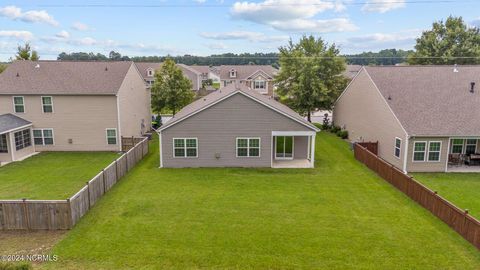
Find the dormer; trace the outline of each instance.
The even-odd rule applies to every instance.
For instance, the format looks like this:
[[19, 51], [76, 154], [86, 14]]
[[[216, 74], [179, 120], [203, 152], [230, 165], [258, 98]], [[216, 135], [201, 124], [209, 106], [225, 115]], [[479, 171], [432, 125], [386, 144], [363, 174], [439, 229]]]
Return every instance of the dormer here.
[[154, 75], [154, 69], [152, 68], [148, 68], [146, 71], [147, 77], [153, 77]]
[[230, 78], [236, 78], [237, 74], [237, 71], [235, 69], [231, 69], [229, 73]]

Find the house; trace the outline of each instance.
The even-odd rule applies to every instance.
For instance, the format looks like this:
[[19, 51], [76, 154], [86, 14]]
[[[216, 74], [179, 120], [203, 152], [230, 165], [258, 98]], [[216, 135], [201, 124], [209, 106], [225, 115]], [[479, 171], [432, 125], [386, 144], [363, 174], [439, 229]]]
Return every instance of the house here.
[[[1, 139], [8, 142], [15, 142], [18, 151], [18, 145], [22, 140], [25, 147], [32, 147], [32, 151], [122, 151], [121, 137], [139, 137], [150, 130], [150, 91], [146, 88], [142, 77], [133, 62], [80, 62], [58, 61], [14, 61], [0, 76], [0, 113], [4, 119], [0, 124], [0, 128], [5, 136]], [[19, 128], [24, 128], [26, 123], [31, 123], [31, 132], [12, 137], [12, 132]], [[12, 143], [7, 150], [13, 156]], [[31, 143], [26, 142], [29, 135]], [[16, 123], [12, 127], [9, 123]]]
[[273, 67], [269, 65], [222, 65], [219, 69], [221, 84], [223, 88], [229, 84], [244, 84], [248, 87], [257, 92], [264, 95], [270, 96], [274, 96], [274, 85], [273, 80], [275, 76], [279, 71]]
[[[160, 69], [162, 64], [157, 62], [135, 62], [135, 64], [142, 75], [147, 87], [151, 87], [154, 83], [155, 79], [154, 75], [156, 70]], [[189, 79], [192, 83], [192, 91], [198, 91], [202, 86], [201, 72], [191, 68], [189, 66], [181, 64], [176, 64], [182, 71], [185, 77]]]
[[225, 87], [191, 103], [180, 111], [168, 122], [158, 130], [160, 141], [160, 167], [172, 168], [177, 167], [274, 167], [309, 168], [314, 167], [315, 143], [315, 137], [318, 129], [288, 107], [276, 101], [272, 98], [261, 94], [243, 84], [232, 84]]
[[378, 142], [378, 155], [395, 166], [406, 172], [446, 172], [479, 170], [479, 167], [467, 166], [465, 164], [473, 165], [478, 163], [476, 153], [480, 153], [480, 95], [478, 87], [479, 83], [480, 66], [461, 66], [457, 67], [447, 66], [371, 66], [363, 67], [336, 102], [334, 107], [333, 120], [336, 125], [348, 130], [350, 140], [356, 142]]

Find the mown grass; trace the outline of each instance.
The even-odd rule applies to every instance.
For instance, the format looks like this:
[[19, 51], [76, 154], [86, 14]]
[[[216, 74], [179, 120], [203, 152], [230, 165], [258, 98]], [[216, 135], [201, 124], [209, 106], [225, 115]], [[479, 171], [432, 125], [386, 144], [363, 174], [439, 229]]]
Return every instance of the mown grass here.
[[158, 143], [151, 143], [151, 153], [106, 195], [51, 252], [59, 256], [60, 261], [41, 265], [47, 269], [254, 269], [480, 269], [480, 252], [446, 225], [353, 159], [347, 143], [325, 132], [317, 135], [316, 169], [242, 169], [238, 168], [198, 169], [158, 169]]
[[75, 194], [89, 180], [120, 155], [116, 153], [110, 152], [44, 152], [20, 162], [14, 162], [0, 168], [0, 199], [20, 199], [24, 198], [33, 199], [51, 200], [58, 199], [65, 199]]
[[474, 216], [478, 219], [480, 219], [480, 173], [415, 173], [414, 177], [431, 189], [437, 191], [440, 195], [453, 203], [463, 209], [468, 209], [470, 214]]

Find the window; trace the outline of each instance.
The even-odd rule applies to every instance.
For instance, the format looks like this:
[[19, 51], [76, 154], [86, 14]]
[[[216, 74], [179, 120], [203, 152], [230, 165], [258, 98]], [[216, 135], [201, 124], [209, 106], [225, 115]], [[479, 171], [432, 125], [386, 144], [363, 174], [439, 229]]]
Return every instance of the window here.
[[107, 129], [106, 132], [107, 144], [110, 145], [116, 145], [117, 143], [117, 130], [115, 129]]
[[14, 98], [13, 96], [14, 108], [14, 112], [17, 113], [24, 113], [25, 111], [24, 97], [20, 96], [15, 96]]
[[26, 129], [14, 133], [15, 144], [16, 148], [17, 151], [27, 147], [31, 146], [31, 142], [30, 129]]
[[236, 70], [231, 70], [230, 73], [230, 78], [235, 78], [236, 76]]
[[198, 143], [197, 138], [175, 138], [173, 139], [174, 143], [174, 157], [177, 158], [194, 157], [198, 157]]
[[428, 156], [428, 161], [433, 162], [435, 162], [440, 161], [441, 143], [442, 142], [436, 141], [431, 141], [430, 143], [429, 141]]
[[254, 89], [257, 90], [265, 90], [266, 88], [266, 81], [262, 80], [255, 80], [254, 83]]
[[452, 142], [452, 153], [457, 154], [462, 154], [463, 152], [463, 148], [464, 140], [462, 139], [453, 139]]
[[425, 161], [426, 143], [427, 142], [415, 142], [414, 145], [413, 157], [413, 161]]
[[35, 129], [33, 130], [34, 144], [37, 145], [52, 145], [54, 144], [53, 133], [53, 129]]
[[43, 96], [45, 97], [41, 97], [42, 103], [42, 108], [44, 113], [52, 113], [53, 111], [53, 104], [52, 97], [48, 96]]
[[147, 70], [147, 76], [149, 77], [153, 77], [154, 73], [153, 68], [152, 70], [151, 68]]
[[401, 144], [402, 140], [399, 138], [395, 138], [395, 146], [394, 153], [395, 157], [400, 158], [401, 152]]
[[477, 140], [475, 139], [466, 139], [465, 150], [465, 154], [469, 155], [471, 154], [475, 154], [477, 149]]
[[260, 138], [237, 138], [236, 143], [236, 147], [237, 157], [260, 157]]
[[0, 153], [8, 153], [7, 138], [6, 134], [2, 134], [1, 136], [0, 134]]

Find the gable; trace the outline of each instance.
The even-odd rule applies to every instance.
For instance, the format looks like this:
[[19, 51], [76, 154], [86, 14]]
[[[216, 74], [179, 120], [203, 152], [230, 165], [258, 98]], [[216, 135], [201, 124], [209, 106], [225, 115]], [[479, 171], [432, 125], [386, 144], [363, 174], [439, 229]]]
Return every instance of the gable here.
[[246, 78], [248, 79], [246, 80], [255, 80], [259, 78], [263, 78], [265, 80], [270, 80], [273, 78], [270, 76], [262, 70], [258, 70], [252, 74]]

